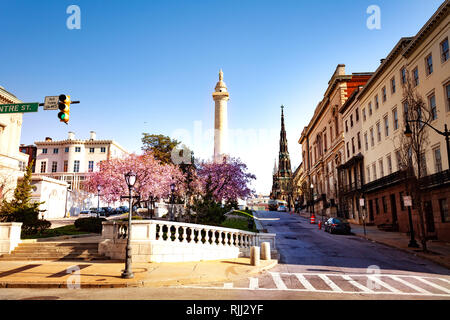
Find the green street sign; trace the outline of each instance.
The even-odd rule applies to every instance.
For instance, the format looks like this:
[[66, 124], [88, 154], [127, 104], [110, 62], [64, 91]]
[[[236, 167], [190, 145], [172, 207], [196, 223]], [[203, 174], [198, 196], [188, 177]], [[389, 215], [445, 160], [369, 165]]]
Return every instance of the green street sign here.
[[10, 104], [0, 104], [0, 113], [18, 113], [33, 112], [37, 112], [39, 104], [40, 103], [36, 102], [34, 103], [30, 103]]

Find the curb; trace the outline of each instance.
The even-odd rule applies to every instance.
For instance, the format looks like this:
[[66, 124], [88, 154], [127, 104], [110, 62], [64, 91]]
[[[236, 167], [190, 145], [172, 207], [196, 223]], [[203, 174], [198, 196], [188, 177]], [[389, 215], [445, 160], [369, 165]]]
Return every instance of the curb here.
[[419, 252], [413, 252], [408, 249], [400, 247], [387, 243], [367, 237], [363, 235], [354, 233], [354, 235], [364, 239], [367, 240], [393, 248], [413, 255], [422, 258], [426, 260], [437, 264], [448, 269], [450, 269], [450, 265], [447, 264], [437, 260], [435, 260], [424, 254]]
[[230, 278], [226, 277], [218, 278], [213, 279], [215, 280], [209, 280], [205, 281], [205, 277], [201, 277], [177, 279], [156, 282], [154, 283], [147, 281], [143, 280], [143, 287], [164, 287], [178, 285], [190, 285], [204, 283], [211, 283], [229, 281], [233, 281], [244, 278], [248, 277], [250, 275], [254, 275], [262, 272], [272, 268], [278, 265], [278, 260], [273, 260], [269, 265], [262, 267], [254, 268], [248, 273]]
[[[106, 283], [80, 283], [80, 289], [98, 289], [107, 288], [150, 287], [159, 287], [179, 285], [205, 283], [220, 282], [230, 280], [228, 277], [218, 278], [205, 281], [205, 277], [199, 276], [200, 277], [175, 279], [158, 281], [138, 280], [119, 283], [114, 283], [110, 282]], [[48, 283], [42, 282], [0, 282], [0, 288], [21, 288], [44, 289], [50, 289], [67, 288], [67, 281], [61, 282]], [[253, 268], [250, 272], [234, 277], [233, 280], [244, 278], [249, 275], [257, 274], [274, 267], [278, 264], [278, 260], [272, 260], [272, 262], [266, 266]]]

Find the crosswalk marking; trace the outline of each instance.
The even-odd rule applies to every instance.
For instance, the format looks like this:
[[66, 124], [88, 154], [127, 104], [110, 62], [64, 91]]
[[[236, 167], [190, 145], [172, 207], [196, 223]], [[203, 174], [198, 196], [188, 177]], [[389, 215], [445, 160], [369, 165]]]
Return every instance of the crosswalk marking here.
[[[178, 286], [185, 288], [235, 290], [281, 291], [304, 292], [344, 294], [393, 295], [442, 297], [446, 298], [450, 298], [450, 289], [430, 281], [429, 279], [450, 283], [447, 277], [443, 278], [426, 276], [385, 274], [371, 275], [365, 274], [363, 279], [371, 281], [375, 284], [380, 285], [381, 290], [374, 290], [369, 284], [363, 285], [354, 279], [358, 277], [364, 276], [359, 274], [351, 274], [347, 275], [337, 274], [325, 274], [268, 272], [275, 287], [264, 281], [261, 285], [258, 277], [248, 278], [247, 286], [240, 282], [234, 282], [224, 283], [222, 287], [198, 285], [190, 286]], [[340, 288], [329, 276], [337, 277], [341, 277], [354, 287], [349, 289]], [[329, 288], [325, 289], [316, 289], [312, 284], [310, 277], [323, 280]], [[294, 276], [299, 280], [291, 283], [292, 288], [288, 288], [282, 279], [282, 276]], [[422, 288], [421, 284], [425, 284], [439, 290], [436, 294], [428, 289]], [[381, 280], [379, 276], [390, 278], [390, 283]], [[391, 285], [399, 285], [400, 291]]]
[[416, 278], [419, 280], [424, 283], [437, 289], [447, 293], [448, 295], [450, 292], [450, 290], [447, 289], [434, 283], [429, 281], [422, 278]]
[[432, 293], [428, 291], [415, 285], [404, 280], [397, 276], [391, 275], [390, 277], [396, 281], [401, 283], [419, 292], [427, 294], [431, 294]]
[[287, 290], [287, 288], [286, 286], [282, 280], [280, 274], [276, 272], [270, 272], [277, 288], [277, 289], [282, 290]]
[[372, 281], [376, 282], [382, 286], [395, 293], [400, 293], [401, 291], [391, 286], [380, 279], [376, 276], [372, 275], [369, 275], [368, 278]]
[[295, 274], [295, 275], [302, 285], [307, 289], [311, 291], [316, 291], [316, 290], [310, 283], [302, 274], [296, 273]]
[[249, 278], [250, 283], [249, 284], [249, 289], [254, 290], [258, 289], [259, 287], [259, 283], [257, 282], [259, 282], [258, 278]]
[[351, 284], [359, 289], [364, 292], [371, 293], [374, 291], [362, 285], [351, 278], [351, 277], [347, 275], [343, 275], [341, 276]]
[[323, 275], [319, 275], [319, 276], [329, 287], [333, 289], [333, 291], [339, 292], [343, 292], [343, 290], [339, 287], [329, 278], [325, 275], [321, 274]]

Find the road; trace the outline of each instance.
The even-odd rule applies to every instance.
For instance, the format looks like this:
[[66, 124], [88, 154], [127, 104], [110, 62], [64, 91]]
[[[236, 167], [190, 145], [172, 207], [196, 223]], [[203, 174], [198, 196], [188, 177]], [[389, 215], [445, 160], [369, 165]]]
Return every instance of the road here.
[[176, 299], [203, 300], [242, 299], [246, 300], [341, 299], [369, 300], [392, 299], [415, 299], [450, 300], [450, 270], [402, 251], [369, 241], [353, 235], [340, 235], [330, 234], [318, 229], [317, 225], [311, 225], [306, 218], [286, 213], [270, 212], [258, 212], [262, 225], [271, 233], [276, 233], [277, 248], [281, 256], [279, 266], [259, 275], [228, 283], [217, 283], [161, 288], [90, 289], [71, 290], [63, 289], [0, 289], [1, 299], [151, 299], [162, 299], [169, 300]]

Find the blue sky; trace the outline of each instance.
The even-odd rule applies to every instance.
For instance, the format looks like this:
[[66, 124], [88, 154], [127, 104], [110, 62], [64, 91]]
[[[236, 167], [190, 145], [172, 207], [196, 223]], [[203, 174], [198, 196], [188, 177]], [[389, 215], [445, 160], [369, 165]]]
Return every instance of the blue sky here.
[[[91, 130], [97, 131], [97, 139], [113, 139], [130, 151], [140, 152], [142, 131], [180, 138], [202, 158], [212, 157], [213, 145], [207, 131], [213, 127], [214, 104], [211, 96], [221, 67], [230, 93], [228, 108], [229, 128], [236, 138], [230, 141], [230, 153], [241, 158], [257, 176], [256, 191], [269, 194], [271, 186], [274, 160], [278, 155], [281, 104], [285, 105], [286, 126], [293, 171], [301, 161], [301, 148], [297, 142], [303, 128], [309, 121], [338, 63], [346, 64], [347, 73], [373, 71], [401, 37], [415, 35], [443, 1], [439, 0], [376, 0], [306, 1], [298, 0], [156, 1], [44, 0], [40, 1], [0, 0], [0, 29], [2, 33], [0, 84], [24, 102], [42, 102], [47, 95], [71, 94], [73, 100], [81, 100], [81, 104], [72, 106], [69, 126], [59, 122], [56, 111], [44, 111], [41, 107], [38, 113], [24, 114], [21, 143], [31, 144], [48, 136], [54, 139], [66, 139], [68, 130], [75, 132], [77, 138], [87, 139]], [[81, 30], [70, 30], [66, 27], [67, 7], [74, 4], [81, 8]], [[381, 8], [381, 30], [369, 30], [365, 24], [370, 15], [366, 11], [371, 4]]]

